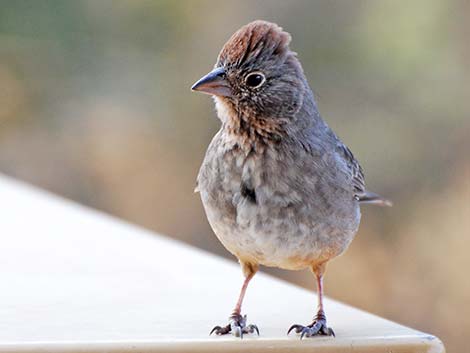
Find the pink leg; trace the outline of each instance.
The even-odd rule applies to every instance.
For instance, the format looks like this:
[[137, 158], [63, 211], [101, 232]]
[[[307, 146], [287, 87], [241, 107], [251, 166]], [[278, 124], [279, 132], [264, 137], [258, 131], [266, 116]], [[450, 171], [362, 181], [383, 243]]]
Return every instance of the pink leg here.
[[253, 272], [252, 272], [246, 276], [240, 292], [238, 300], [236, 305], [233, 311], [232, 316], [235, 315], [240, 315], [241, 313], [241, 309], [244, 298], [246, 291], [247, 288], [250, 281], [253, 277], [255, 273]]
[[334, 336], [333, 330], [326, 325], [326, 316], [324, 311], [323, 302], [323, 276], [325, 269], [325, 263], [312, 267], [312, 271], [313, 271], [316, 277], [317, 288], [318, 302], [318, 308], [316, 316], [314, 318], [312, 323], [306, 326], [301, 325], [297, 324], [291, 326], [288, 331], [288, 335], [293, 329], [297, 333], [301, 333], [301, 339], [305, 336], [309, 337], [312, 336], [321, 335]]
[[320, 273], [315, 273], [317, 282], [317, 291], [318, 299], [317, 314], [314, 319], [314, 323], [316, 321], [324, 321], [326, 325], [326, 318], [323, 305], [323, 272]]
[[219, 326], [215, 326], [212, 330], [210, 334], [214, 332], [218, 335], [222, 335], [230, 333], [237, 337], [241, 337], [242, 339], [244, 333], [251, 333], [256, 332], [259, 336], [259, 331], [257, 326], [253, 324], [247, 325], [246, 320], [246, 315], [242, 316], [241, 311], [242, 306], [244, 297], [249, 283], [255, 274], [259, 266], [245, 263], [241, 262], [245, 279], [241, 288], [238, 300], [234, 309], [232, 313], [229, 318], [229, 324], [223, 327]]

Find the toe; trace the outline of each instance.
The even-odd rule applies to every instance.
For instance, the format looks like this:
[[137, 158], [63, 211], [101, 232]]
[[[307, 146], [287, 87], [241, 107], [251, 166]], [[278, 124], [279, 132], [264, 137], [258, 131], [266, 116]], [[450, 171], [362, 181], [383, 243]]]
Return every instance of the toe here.
[[253, 324], [251, 324], [249, 325], [243, 329], [243, 332], [246, 333], [252, 333], [256, 332], [259, 337], [259, 330], [257, 326]]
[[221, 330], [221, 326], [216, 326], [211, 330], [209, 335], [212, 335], [215, 331], [216, 333], [216, 335], [218, 331]]
[[242, 330], [240, 326], [234, 326], [236, 327], [232, 327], [232, 334], [236, 337], [238, 337], [243, 338], [243, 334]]
[[300, 333], [303, 330], [304, 326], [297, 324], [295, 324], [291, 326], [288, 330], [287, 335], [289, 335], [292, 330], [295, 330], [296, 333]]
[[300, 340], [301, 338], [302, 340], [305, 335], [305, 337], [309, 337], [317, 335], [320, 329], [314, 326], [312, 327], [305, 327], [301, 332]]
[[243, 338], [243, 334], [248, 333], [250, 334], [256, 332], [259, 337], [259, 330], [257, 326], [253, 324], [247, 325], [246, 323], [247, 319], [246, 315], [242, 316], [238, 314], [232, 314], [229, 319], [229, 324], [226, 326], [216, 326], [211, 330], [210, 335], [214, 333], [218, 335], [224, 335], [230, 333], [234, 336], [237, 337]]
[[220, 327], [222, 326], [215, 326], [211, 331], [209, 335], [212, 335], [214, 333], [217, 335], [223, 335], [229, 333], [231, 330], [230, 326]]
[[296, 333], [300, 333], [300, 339], [303, 339], [305, 337], [310, 337], [319, 335], [328, 336], [335, 336], [334, 331], [330, 328], [326, 326], [326, 321], [321, 320], [319, 321], [315, 321], [311, 324], [307, 326], [297, 325], [292, 325], [288, 331], [288, 335], [291, 331], [295, 330]]

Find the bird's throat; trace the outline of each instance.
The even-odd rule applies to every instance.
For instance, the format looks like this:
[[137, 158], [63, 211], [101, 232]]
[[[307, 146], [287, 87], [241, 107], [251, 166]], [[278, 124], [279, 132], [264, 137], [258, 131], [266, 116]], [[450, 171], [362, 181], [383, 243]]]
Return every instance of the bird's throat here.
[[263, 118], [253, 114], [245, 114], [237, 111], [232, 103], [222, 98], [216, 97], [215, 99], [217, 114], [222, 123], [222, 128], [226, 134], [237, 141], [240, 146], [257, 146], [278, 141], [286, 134], [285, 127], [285, 120], [270, 118]]

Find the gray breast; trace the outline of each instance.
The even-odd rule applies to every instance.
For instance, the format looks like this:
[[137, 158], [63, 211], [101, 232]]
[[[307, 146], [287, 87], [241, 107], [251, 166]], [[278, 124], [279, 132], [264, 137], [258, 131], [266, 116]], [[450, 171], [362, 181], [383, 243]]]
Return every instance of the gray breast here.
[[346, 248], [357, 229], [360, 217], [357, 203], [346, 188], [338, 186], [344, 176], [331, 170], [329, 164], [335, 163], [334, 159], [322, 157], [316, 160], [311, 154], [297, 149], [296, 154], [283, 150], [268, 148], [262, 153], [245, 153], [236, 147], [228, 148], [226, 143], [214, 139], [207, 153], [198, 178], [199, 187], [203, 203], [210, 223], [216, 234], [229, 251], [240, 257], [247, 257], [263, 264], [288, 268], [292, 258], [304, 258], [307, 262], [323, 256], [327, 253], [335, 256]]

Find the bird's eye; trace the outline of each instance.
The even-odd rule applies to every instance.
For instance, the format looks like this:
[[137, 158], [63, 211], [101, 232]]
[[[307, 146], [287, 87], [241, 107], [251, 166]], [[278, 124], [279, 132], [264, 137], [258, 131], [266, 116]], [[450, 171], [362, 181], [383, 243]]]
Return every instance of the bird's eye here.
[[260, 72], [253, 72], [255, 73], [251, 73], [246, 76], [245, 81], [246, 85], [252, 88], [255, 88], [261, 86], [266, 80], [265, 75]]

